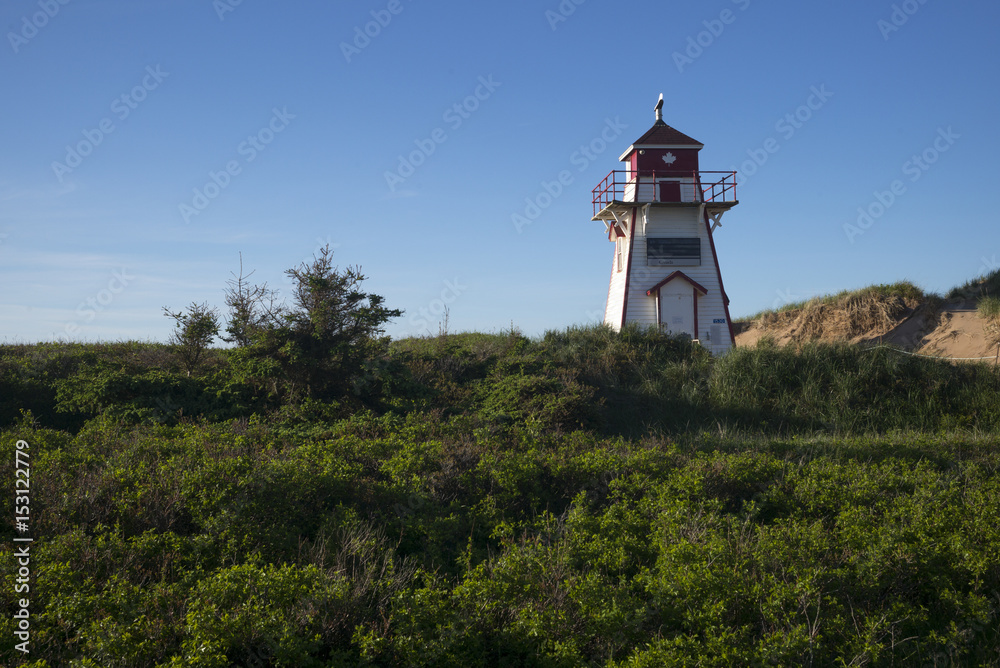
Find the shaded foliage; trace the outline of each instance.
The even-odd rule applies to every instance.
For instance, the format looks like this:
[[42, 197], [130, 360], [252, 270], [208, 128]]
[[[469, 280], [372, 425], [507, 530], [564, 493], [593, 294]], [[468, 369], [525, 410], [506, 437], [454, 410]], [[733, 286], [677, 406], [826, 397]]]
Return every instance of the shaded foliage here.
[[[309, 291], [282, 323], [231, 350], [207, 349], [192, 376], [167, 346], [137, 343], [0, 347], [0, 383], [4, 384], [0, 449], [10, 454], [18, 438], [30, 443], [32, 535], [31, 629], [31, 656], [14, 650], [16, 559], [11, 525], [0, 529], [0, 659], [5, 665], [196, 666], [329, 666], [998, 665], [1000, 661], [1000, 477], [1000, 377], [994, 368], [906, 357], [891, 350], [822, 345], [790, 349], [764, 344], [714, 359], [690, 342], [636, 329], [577, 328], [531, 340], [518, 334], [457, 334], [387, 343], [373, 331], [344, 356], [340, 327], [323, 307], [309, 318]], [[292, 364], [322, 350], [328, 377], [314, 378]], [[14, 468], [0, 468], [0, 486], [14, 489]]]
[[[34, 547], [32, 659], [60, 666], [79, 656], [108, 665], [498, 665], [511, 661], [534, 665], [718, 665], [766, 663], [785, 665], [988, 665], [999, 658], [1000, 533], [993, 522], [1000, 509], [1000, 450], [994, 437], [918, 435], [793, 439], [692, 435], [676, 441], [604, 439], [583, 432], [546, 434], [515, 424], [498, 433], [464, 418], [366, 416], [330, 423], [321, 438], [257, 421], [125, 428], [111, 419], [96, 420], [76, 436], [19, 425], [17, 435], [32, 443], [35, 532], [48, 538]], [[4, 591], [13, 592], [14, 550], [0, 549]], [[2, 598], [8, 628], [14, 604], [7, 592]]]

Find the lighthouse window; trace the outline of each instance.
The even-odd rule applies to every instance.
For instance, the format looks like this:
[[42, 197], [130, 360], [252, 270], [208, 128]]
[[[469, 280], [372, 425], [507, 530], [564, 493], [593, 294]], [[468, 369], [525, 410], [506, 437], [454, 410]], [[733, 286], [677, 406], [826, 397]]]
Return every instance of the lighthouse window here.
[[647, 266], [696, 266], [701, 264], [701, 242], [699, 238], [647, 238]]
[[623, 271], [624, 267], [624, 244], [623, 237], [620, 236], [616, 238], [616, 253], [617, 271], [619, 272]]

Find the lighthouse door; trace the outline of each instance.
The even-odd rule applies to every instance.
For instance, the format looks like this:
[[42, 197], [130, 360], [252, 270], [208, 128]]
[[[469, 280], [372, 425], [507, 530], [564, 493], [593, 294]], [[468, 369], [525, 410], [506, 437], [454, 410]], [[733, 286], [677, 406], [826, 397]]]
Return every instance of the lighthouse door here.
[[660, 188], [660, 201], [667, 202], [681, 202], [681, 184], [680, 180], [674, 179], [670, 180], [663, 180], [659, 182]]
[[685, 281], [675, 280], [660, 288], [660, 325], [662, 330], [671, 334], [685, 334], [696, 339], [695, 322], [694, 289]]

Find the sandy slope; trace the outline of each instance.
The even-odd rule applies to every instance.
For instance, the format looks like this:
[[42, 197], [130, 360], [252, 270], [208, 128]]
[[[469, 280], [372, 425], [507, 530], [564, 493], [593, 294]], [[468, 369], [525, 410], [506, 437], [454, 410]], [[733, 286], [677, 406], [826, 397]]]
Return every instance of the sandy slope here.
[[[839, 327], [835, 317], [823, 325], [821, 333], [807, 338], [825, 341], [848, 341], [853, 343], [870, 344], [882, 342], [895, 344], [906, 350], [920, 354], [952, 358], [989, 358], [983, 361], [995, 360], [999, 349], [1000, 333], [985, 323], [971, 303], [946, 303], [934, 311], [924, 304], [905, 313], [891, 326], [849, 337], [843, 327]], [[752, 346], [765, 335], [770, 336], [780, 345], [805, 341], [801, 318], [790, 317], [766, 327], [756, 322], [736, 336], [737, 346]]]
[[987, 331], [986, 324], [975, 310], [942, 310], [934, 326], [928, 329], [922, 338], [916, 342], [922, 344], [915, 352], [923, 354], [955, 358], [987, 357], [995, 360], [998, 352], [996, 337]]

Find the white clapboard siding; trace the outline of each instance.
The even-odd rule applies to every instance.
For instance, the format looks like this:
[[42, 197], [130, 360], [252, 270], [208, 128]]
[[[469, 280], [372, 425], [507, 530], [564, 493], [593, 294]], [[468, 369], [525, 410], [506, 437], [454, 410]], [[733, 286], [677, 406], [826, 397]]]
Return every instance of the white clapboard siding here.
[[[680, 271], [707, 290], [707, 294], [698, 296], [698, 339], [715, 354], [725, 353], [732, 345], [723, 294], [707, 226], [700, 206], [662, 207], [653, 206], [644, 212], [640, 207], [636, 228], [632, 235], [634, 247], [631, 252], [631, 277], [628, 281], [628, 293], [626, 322], [635, 322], [643, 326], [659, 326], [655, 295], [646, 295], [647, 291], [676, 271]], [[700, 265], [651, 266], [647, 265], [646, 240], [650, 237], [690, 237], [700, 239], [701, 259]], [[614, 254], [605, 321], [617, 329], [621, 324], [626, 281], [625, 272], [617, 272]]]
[[[617, 249], [613, 246], [610, 284], [604, 322], [617, 330], [621, 327], [626, 279], [627, 273], [625, 269], [618, 271], [617, 266]], [[627, 266], [628, 243], [624, 243], [625, 265]]]

